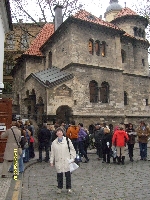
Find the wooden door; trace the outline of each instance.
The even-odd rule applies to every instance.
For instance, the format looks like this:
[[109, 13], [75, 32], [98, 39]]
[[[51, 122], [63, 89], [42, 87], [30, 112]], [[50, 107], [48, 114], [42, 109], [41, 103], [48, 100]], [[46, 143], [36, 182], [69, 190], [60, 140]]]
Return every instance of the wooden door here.
[[[10, 99], [0, 99], [0, 135], [7, 129], [11, 127], [12, 117], [12, 100]], [[3, 162], [3, 157], [6, 145], [7, 139], [7, 138], [5, 139], [0, 139], [0, 162]]]

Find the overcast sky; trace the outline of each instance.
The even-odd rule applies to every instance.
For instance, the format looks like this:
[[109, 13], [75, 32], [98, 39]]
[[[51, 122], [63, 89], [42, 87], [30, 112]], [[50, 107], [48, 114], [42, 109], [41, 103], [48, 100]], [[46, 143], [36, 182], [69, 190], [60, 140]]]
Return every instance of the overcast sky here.
[[[104, 12], [105, 14], [106, 9], [110, 4], [109, 5], [110, 0], [81, 0], [81, 2], [85, 2], [84, 3], [88, 5], [84, 7], [86, 8], [85, 9], [98, 17], [99, 17], [101, 14], [103, 18], [104, 16]], [[133, 5], [135, 2], [135, 0], [119, 0], [118, 3], [123, 7], [125, 7], [125, 1], [126, 3], [126, 7], [128, 7], [134, 10]], [[88, 2], [90, 3], [87, 3]]]
[[[106, 9], [110, 4], [109, 5], [110, 0], [79, 0], [79, 4], [85, 5], [84, 6], [83, 8], [92, 14], [98, 17], [100, 17], [101, 14], [103, 19], [104, 19], [104, 14], [106, 10]], [[32, 1], [26, 0], [20, 0], [23, 2], [29, 2], [24, 4], [26, 5], [22, 7], [37, 21], [42, 17], [40, 16], [41, 12], [39, 6], [36, 5], [37, 0], [30, 0]], [[26, 15], [22, 16], [22, 13], [18, 14], [20, 13], [16, 10], [15, 9], [15, 5], [13, 0], [10, 0], [12, 9], [14, 12], [11, 13], [16, 15], [17, 12], [17, 18], [23, 19], [23, 22], [25, 22], [29, 20]], [[132, 6], [135, 2], [135, 0], [119, 0], [119, 4], [123, 7], [125, 7], [125, 1], [126, 3], [126, 7], [128, 7], [134, 10], [133, 6]], [[46, 6], [46, 8], [44, 10], [46, 14], [47, 18], [47, 21], [51, 21], [53, 20], [48, 17], [51, 15], [48, 6]], [[16, 19], [14, 18], [13, 17], [13, 21], [16, 22]], [[59, 0], [60, 5], [61, 4], [61, 0]]]

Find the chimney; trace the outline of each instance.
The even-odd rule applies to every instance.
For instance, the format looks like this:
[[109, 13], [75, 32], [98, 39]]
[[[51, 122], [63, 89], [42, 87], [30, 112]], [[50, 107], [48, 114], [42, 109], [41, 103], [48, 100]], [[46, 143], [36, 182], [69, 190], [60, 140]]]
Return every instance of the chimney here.
[[55, 13], [54, 24], [55, 28], [55, 32], [58, 28], [62, 23], [63, 22], [62, 13], [63, 6], [59, 5], [56, 5], [54, 9]]

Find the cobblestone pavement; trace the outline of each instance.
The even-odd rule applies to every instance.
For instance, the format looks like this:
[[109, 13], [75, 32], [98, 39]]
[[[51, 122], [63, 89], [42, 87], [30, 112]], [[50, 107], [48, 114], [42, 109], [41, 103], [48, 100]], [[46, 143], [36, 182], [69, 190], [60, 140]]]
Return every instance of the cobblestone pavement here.
[[[80, 167], [72, 175], [72, 185], [73, 193], [67, 194], [65, 187], [65, 177], [64, 180], [64, 188], [61, 194], [56, 193], [57, 189], [56, 174], [55, 168], [50, 167], [50, 164], [43, 161], [42, 163], [37, 163], [27, 168], [24, 174], [23, 182], [22, 195], [22, 200], [37, 200], [60, 200], [58, 199], [67, 200], [124, 200], [150, 200], [150, 175], [149, 177], [150, 169], [150, 161], [140, 161], [139, 149], [135, 149], [134, 152], [134, 163], [130, 162], [126, 150], [126, 156], [125, 165], [119, 165], [111, 163], [109, 164], [97, 160], [97, 154], [89, 154], [90, 159], [89, 163], [81, 163]], [[148, 155], [150, 155], [150, 148], [148, 148]]]

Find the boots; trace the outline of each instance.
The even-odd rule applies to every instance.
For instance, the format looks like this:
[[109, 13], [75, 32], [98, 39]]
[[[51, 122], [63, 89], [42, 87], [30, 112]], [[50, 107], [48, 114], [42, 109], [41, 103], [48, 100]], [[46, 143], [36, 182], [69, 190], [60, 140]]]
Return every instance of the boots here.
[[116, 158], [117, 157], [113, 158], [113, 163], [116, 163]]
[[122, 164], [124, 165], [125, 156], [122, 156]]
[[134, 161], [132, 156], [131, 158], [130, 156], [130, 161], [133, 162]]
[[117, 164], [120, 165], [121, 159], [122, 158], [117, 156]]

